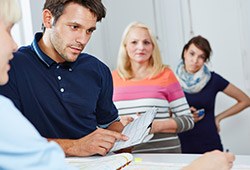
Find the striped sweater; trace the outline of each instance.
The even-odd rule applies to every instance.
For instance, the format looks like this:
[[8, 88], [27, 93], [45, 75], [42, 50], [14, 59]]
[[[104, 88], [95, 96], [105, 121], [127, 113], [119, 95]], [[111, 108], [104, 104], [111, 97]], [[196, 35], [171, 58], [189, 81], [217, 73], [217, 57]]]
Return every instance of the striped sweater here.
[[[160, 73], [151, 79], [145, 79], [137, 81], [133, 80], [122, 80], [119, 76], [116, 70], [112, 72], [114, 87], [114, 91], [113, 100], [119, 112], [119, 116], [128, 115], [132, 116], [138, 113], [144, 114], [149, 108], [154, 107], [159, 108], [155, 119], [162, 119], [173, 118], [176, 122], [178, 127], [177, 129], [177, 133], [192, 129], [194, 124], [190, 110], [184, 94], [180, 85], [174, 74], [170, 68], [165, 68], [163, 72]], [[134, 147], [133, 153], [180, 153], [181, 151], [180, 143], [178, 137], [176, 133], [157, 133], [149, 142], [145, 143], [139, 145]], [[171, 110], [171, 113], [168, 111]]]

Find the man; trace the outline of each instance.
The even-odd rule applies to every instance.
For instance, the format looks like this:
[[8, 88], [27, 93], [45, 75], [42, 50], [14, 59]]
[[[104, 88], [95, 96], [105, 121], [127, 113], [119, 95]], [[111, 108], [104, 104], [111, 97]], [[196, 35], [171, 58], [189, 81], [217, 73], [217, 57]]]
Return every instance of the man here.
[[[0, 165], [0, 169], [19, 169], [32, 170], [36, 169], [57, 170], [65, 169], [63, 170], [74, 169], [66, 164], [64, 158], [64, 153], [57, 144], [53, 142], [49, 142], [41, 136], [27, 119], [16, 109], [11, 101], [0, 94]], [[1, 0], [0, 3], [0, 76], [0, 85], [7, 83], [9, 79], [8, 72], [10, 68], [8, 63], [13, 57], [12, 52], [16, 51], [17, 46], [12, 37], [10, 32], [13, 24], [19, 20], [20, 16], [20, 12], [16, 0]], [[232, 154], [213, 151], [197, 159], [188, 166], [183, 168], [195, 170], [207, 168], [214, 169], [229, 169], [232, 165], [234, 158]], [[120, 134], [114, 132], [113, 135]], [[90, 136], [95, 136], [93, 132]], [[110, 131], [102, 131], [107, 132], [113, 133]]]
[[116, 140], [127, 140], [127, 137], [114, 131], [121, 132], [123, 127], [119, 120], [117, 110], [112, 101], [112, 95], [113, 91], [111, 74], [107, 66], [94, 57], [84, 53], [80, 54], [88, 42], [93, 32], [96, 28], [96, 23], [106, 16], [105, 8], [100, 0], [46, 0], [42, 14], [44, 30], [44, 33], [37, 33], [34, 40], [30, 46], [22, 47], [14, 54], [15, 57], [10, 64], [13, 69], [10, 72], [10, 80], [8, 84], [0, 89], [0, 93], [11, 99], [15, 105], [23, 114], [36, 128], [40, 133], [44, 137], [57, 142], [63, 149], [66, 155], [75, 156], [87, 156], [96, 154], [105, 155], [112, 147]]

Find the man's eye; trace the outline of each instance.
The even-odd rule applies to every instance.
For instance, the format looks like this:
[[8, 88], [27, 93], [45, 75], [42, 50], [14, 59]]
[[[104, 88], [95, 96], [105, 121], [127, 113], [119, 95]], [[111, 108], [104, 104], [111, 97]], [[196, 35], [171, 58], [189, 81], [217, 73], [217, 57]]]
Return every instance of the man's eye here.
[[94, 31], [94, 29], [91, 29], [86, 31], [88, 35], [89, 34], [92, 34]]
[[74, 30], [78, 29], [78, 26], [74, 25], [69, 26], [72, 27], [70, 28]]

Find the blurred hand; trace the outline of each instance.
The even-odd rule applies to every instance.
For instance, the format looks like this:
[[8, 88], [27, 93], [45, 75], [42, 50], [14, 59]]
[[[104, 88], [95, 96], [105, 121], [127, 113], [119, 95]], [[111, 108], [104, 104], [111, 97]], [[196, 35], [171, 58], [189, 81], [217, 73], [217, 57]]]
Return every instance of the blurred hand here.
[[235, 160], [235, 156], [231, 153], [223, 152], [216, 150], [215, 151], [209, 152], [206, 153], [201, 156], [193, 161], [191, 164], [183, 168], [182, 170], [229, 170], [231, 169], [233, 165], [233, 161]]

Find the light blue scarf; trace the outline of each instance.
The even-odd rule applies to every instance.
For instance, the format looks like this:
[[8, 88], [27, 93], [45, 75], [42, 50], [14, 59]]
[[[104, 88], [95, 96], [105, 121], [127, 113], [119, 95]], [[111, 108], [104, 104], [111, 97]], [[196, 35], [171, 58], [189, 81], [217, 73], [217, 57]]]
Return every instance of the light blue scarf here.
[[183, 62], [181, 62], [178, 66], [176, 71], [177, 77], [184, 91], [188, 93], [196, 93], [201, 91], [205, 86], [210, 79], [211, 77], [211, 73], [206, 65], [204, 64], [202, 68], [197, 72], [193, 74], [189, 73], [185, 70]]

